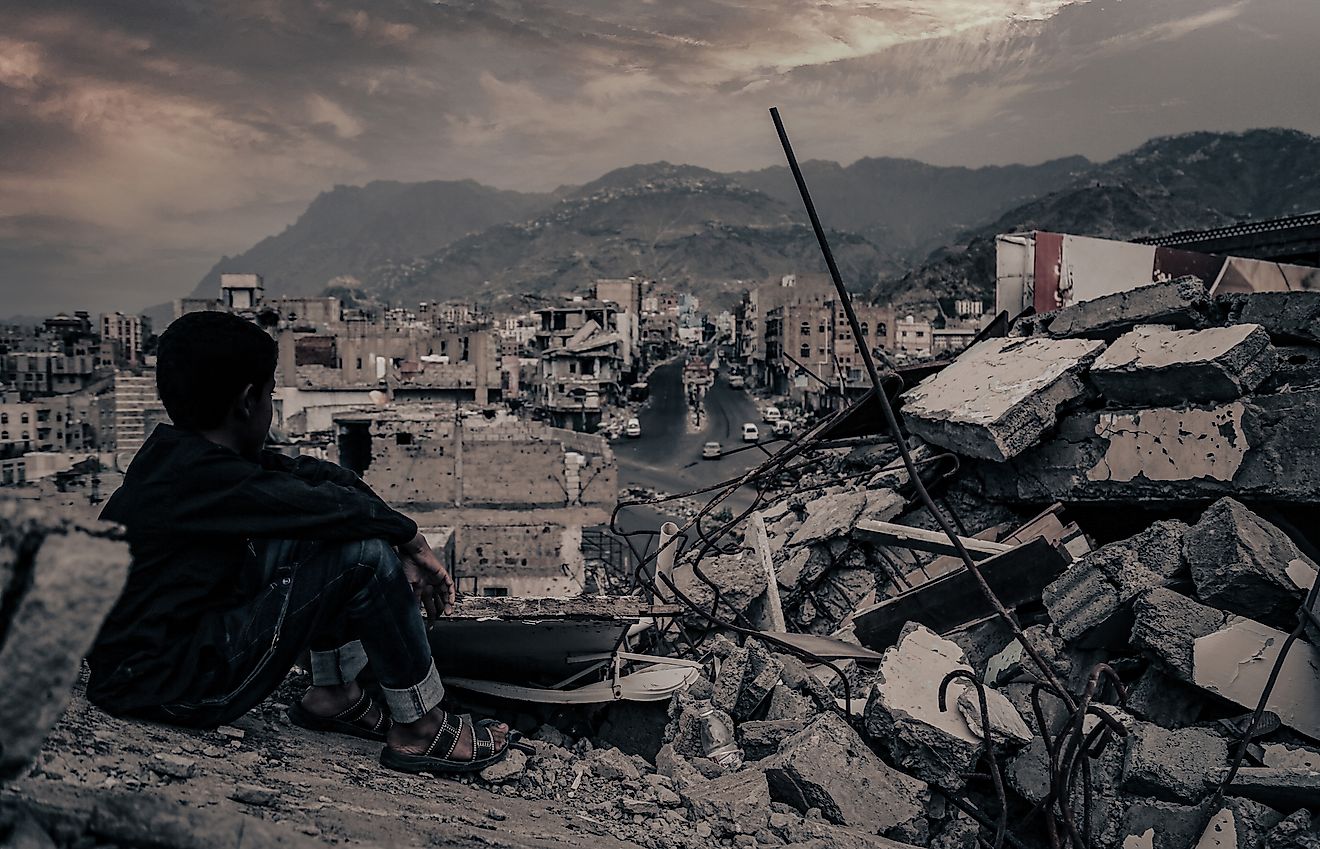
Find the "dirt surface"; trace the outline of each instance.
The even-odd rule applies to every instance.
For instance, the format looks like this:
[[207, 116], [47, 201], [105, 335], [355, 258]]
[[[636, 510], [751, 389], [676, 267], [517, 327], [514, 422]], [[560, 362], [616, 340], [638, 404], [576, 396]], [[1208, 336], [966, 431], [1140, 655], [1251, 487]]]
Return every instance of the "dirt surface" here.
[[112, 718], [88, 703], [79, 683], [68, 711], [50, 735], [29, 775], [4, 788], [4, 795], [41, 803], [125, 790], [157, 794], [186, 807], [217, 809], [273, 822], [290, 833], [330, 844], [399, 846], [620, 847], [641, 845], [610, 834], [635, 827], [641, 836], [656, 833], [653, 821], [644, 826], [619, 813], [615, 800], [624, 786], [609, 787], [587, 768], [554, 769], [571, 763], [556, 755], [554, 746], [538, 743], [539, 754], [530, 756], [527, 776], [540, 777], [530, 792], [519, 784], [493, 785], [478, 778], [462, 780], [409, 776], [383, 769], [377, 761], [381, 745], [340, 735], [316, 734], [288, 724], [283, 707], [300, 694], [308, 681], [295, 671], [277, 694], [231, 726], [207, 732]]

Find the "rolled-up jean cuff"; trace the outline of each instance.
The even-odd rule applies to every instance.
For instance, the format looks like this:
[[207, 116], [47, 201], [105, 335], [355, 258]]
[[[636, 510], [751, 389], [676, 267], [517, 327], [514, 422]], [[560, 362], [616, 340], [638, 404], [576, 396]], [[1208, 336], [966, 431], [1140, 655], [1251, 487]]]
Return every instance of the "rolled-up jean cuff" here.
[[405, 689], [392, 689], [382, 686], [383, 697], [390, 712], [391, 717], [395, 723], [413, 723], [442, 702], [444, 694], [444, 688], [433, 662], [424, 680], [413, 686]]
[[310, 651], [311, 678], [313, 686], [330, 686], [348, 683], [355, 680], [367, 664], [368, 658], [360, 641], [354, 641], [331, 651]]

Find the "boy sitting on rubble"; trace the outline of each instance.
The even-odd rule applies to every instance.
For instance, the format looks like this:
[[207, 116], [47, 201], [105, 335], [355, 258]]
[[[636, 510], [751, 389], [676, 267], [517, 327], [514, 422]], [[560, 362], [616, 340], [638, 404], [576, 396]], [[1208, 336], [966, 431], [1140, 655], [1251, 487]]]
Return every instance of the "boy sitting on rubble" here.
[[[89, 699], [110, 713], [194, 727], [213, 727], [233, 721], [274, 692], [301, 653], [310, 650], [311, 687], [289, 714], [295, 725], [384, 741], [381, 762], [388, 767], [411, 772], [475, 771], [505, 756], [510, 734], [506, 725], [448, 713], [439, 708], [443, 693], [418, 604], [432, 617], [452, 611], [455, 584], [412, 520], [387, 506], [355, 473], [331, 463], [262, 450], [271, 421], [277, 345], [253, 323], [223, 312], [187, 314], [172, 323], [160, 338], [157, 369], [158, 393], [174, 424], [157, 426], [135, 458], [101, 516], [125, 526], [134, 562], [124, 591], [99, 634], [90, 657]], [[382, 689], [384, 706], [363, 692], [356, 679], [369, 659]]]

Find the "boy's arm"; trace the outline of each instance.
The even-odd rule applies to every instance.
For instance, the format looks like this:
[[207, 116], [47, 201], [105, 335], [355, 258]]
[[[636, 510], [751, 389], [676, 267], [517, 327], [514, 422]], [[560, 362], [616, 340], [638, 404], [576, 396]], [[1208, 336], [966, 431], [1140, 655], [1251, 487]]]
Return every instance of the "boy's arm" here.
[[[312, 479], [284, 470], [268, 468], [221, 452], [211, 452], [197, 458], [189, 471], [189, 481], [177, 492], [162, 494], [162, 508], [151, 516], [138, 517], [139, 527], [157, 526], [157, 531], [205, 536], [239, 535], [251, 538], [323, 539], [331, 542], [382, 537], [396, 546], [411, 542], [417, 534], [416, 522], [389, 507], [363, 484], [359, 487], [330, 480], [328, 476]], [[357, 478], [346, 468], [343, 473]]]
[[379, 497], [362, 478], [351, 470], [335, 463], [308, 456], [289, 457], [274, 451], [264, 450], [261, 455], [261, 464], [264, 468], [287, 472], [313, 483], [325, 481], [358, 489], [373, 496]]

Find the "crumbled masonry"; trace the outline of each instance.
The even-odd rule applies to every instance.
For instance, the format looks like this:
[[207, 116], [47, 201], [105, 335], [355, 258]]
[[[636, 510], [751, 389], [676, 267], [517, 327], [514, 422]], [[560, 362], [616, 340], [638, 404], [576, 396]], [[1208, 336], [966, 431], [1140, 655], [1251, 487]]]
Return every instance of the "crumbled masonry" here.
[[[698, 606], [737, 630], [688, 609], [675, 619], [683, 634], [661, 648], [703, 662], [704, 674], [665, 703], [618, 702], [581, 711], [528, 707], [513, 719], [534, 746], [460, 784], [380, 774], [357, 750], [335, 752], [329, 781], [392, 790], [372, 803], [309, 802], [289, 752], [319, 745], [309, 737], [264, 761], [254, 737], [272, 747], [286, 731], [269, 705], [254, 713], [246, 738], [172, 730], [116, 756], [130, 767], [99, 766], [91, 802], [56, 826], [58, 775], [77, 779], [76, 755], [97, 719], [79, 699], [13, 795], [0, 794], [0, 828], [77, 835], [61, 845], [144, 844], [105, 778], [141, 789], [143, 828], [158, 828], [165, 847], [197, 845], [192, 829], [216, 827], [221, 845], [300, 845], [307, 828], [266, 839], [319, 804], [313, 828], [349, 845], [371, 842], [360, 817], [404, 843], [435, 828], [453, 846], [497, 839], [510, 846], [975, 848], [993, 843], [1001, 814], [1016, 849], [1320, 849], [1320, 649], [1307, 634], [1292, 643], [1251, 741], [1241, 737], [1319, 572], [1320, 458], [1320, 292], [1209, 296], [1202, 281], [1183, 277], [1018, 321], [1008, 337], [984, 340], [902, 395], [897, 411], [933, 499], [976, 550], [977, 568], [1075, 704], [1089, 691], [1091, 708], [1083, 717], [1038, 682], [1049, 680], [982, 592], [918, 497], [887, 435], [847, 447], [811, 448], [801, 469], [783, 475], [758, 506], [765, 534], [726, 534], [694, 570], [689, 545], [673, 580]], [[75, 539], [110, 567], [100, 590], [111, 591], [119, 548], [94, 529], [49, 538], [34, 561], [13, 556], [13, 515], [0, 513], [0, 616], [11, 617], [15, 564], [76, 563], [63, 542]], [[832, 647], [831, 665], [766, 638], [776, 594], [788, 631]], [[187, 789], [226, 769], [219, 812], [189, 807]], [[742, 760], [719, 762], [706, 755], [705, 723], [728, 729]], [[11, 651], [13, 621], [0, 618], [0, 653]], [[1245, 755], [1231, 783], [1218, 793], [1240, 749]], [[60, 614], [95, 621], [95, 601], [87, 608]], [[65, 675], [80, 646], [63, 646]], [[233, 821], [256, 820], [250, 837]], [[431, 797], [453, 792], [442, 808]]]

